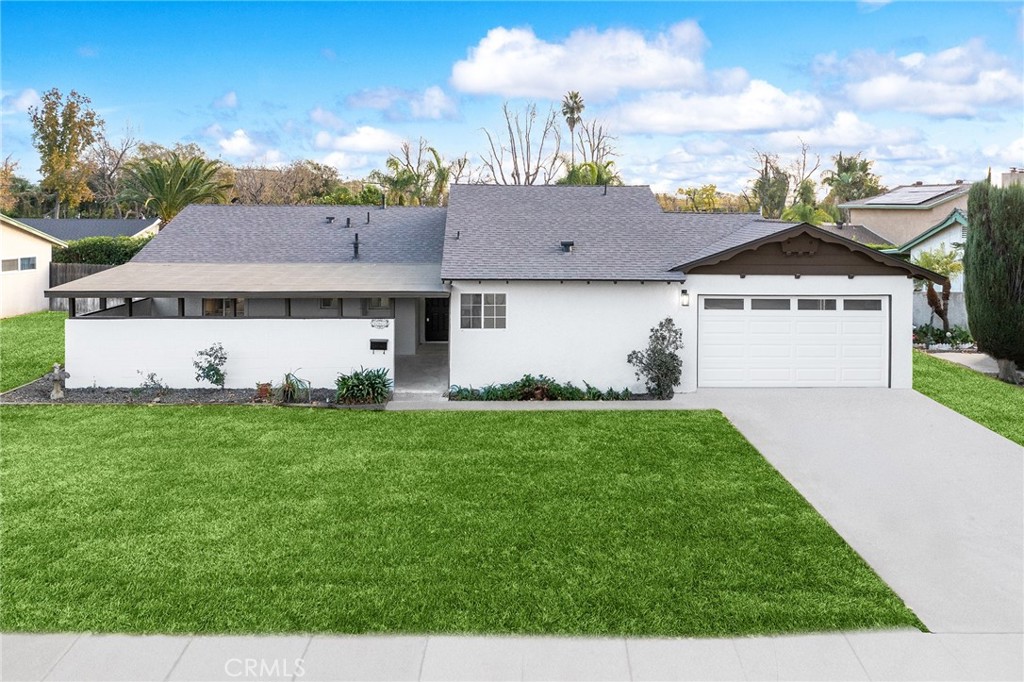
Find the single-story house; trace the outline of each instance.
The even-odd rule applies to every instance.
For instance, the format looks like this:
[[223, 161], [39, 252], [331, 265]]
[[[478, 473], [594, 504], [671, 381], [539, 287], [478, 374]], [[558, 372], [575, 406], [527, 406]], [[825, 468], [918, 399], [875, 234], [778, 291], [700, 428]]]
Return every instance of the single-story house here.
[[53, 246], [66, 247], [65, 242], [49, 234], [29, 226], [22, 221], [0, 214], [0, 290], [0, 318], [45, 310], [49, 307], [44, 292], [49, 285], [49, 267]]
[[159, 218], [124, 219], [44, 218], [24, 218], [21, 222], [66, 242], [91, 237], [105, 236], [114, 237], [122, 236], [135, 237], [154, 235], [159, 231], [160, 222]]
[[960, 209], [966, 216], [968, 196], [971, 184], [959, 180], [952, 184], [928, 184], [918, 183], [897, 187], [886, 193], [865, 199], [840, 204], [839, 208], [849, 211], [849, 222], [862, 225], [892, 244], [901, 245], [914, 239], [940, 222], [955, 209]]
[[[69, 386], [138, 385], [140, 373], [154, 373], [170, 386], [195, 386], [192, 361], [196, 351], [219, 341], [228, 353], [227, 386], [249, 387], [293, 371], [318, 386], [332, 386], [338, 373], [362, 367], [395, 368], [426, 353], [445, 361], [450, 385], [479, 386], [539, 373], [573, 383], [643, 390], [625, 356], [646, 346], [651, 327], [670, 317], [684, 333], [682, 391], [706, 387], [761, 386], [911, 386], [911, 307], [914, 277], [942, 281], [936, 274], [813, 226], [765, 220], [756, 215], [663, 213], [648, 187], [599, 187], [454, 185], [446, 208], [338, 206], [189, 206], [128, 264], [50, 289], [48, 297], [127, 298], [129, 303], [80, 317], [72, 313], [65, 328]], [[395, 390], [403, 390], [399, 370]]]

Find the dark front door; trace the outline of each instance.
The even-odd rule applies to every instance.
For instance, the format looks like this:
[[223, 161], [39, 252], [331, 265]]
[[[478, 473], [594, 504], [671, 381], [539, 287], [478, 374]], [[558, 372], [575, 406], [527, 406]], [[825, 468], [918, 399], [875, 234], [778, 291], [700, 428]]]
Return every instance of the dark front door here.
[[449, 338], [449, 298], [426, 298], [425, 303], [425, 341], [430, 342], [447, 342]]

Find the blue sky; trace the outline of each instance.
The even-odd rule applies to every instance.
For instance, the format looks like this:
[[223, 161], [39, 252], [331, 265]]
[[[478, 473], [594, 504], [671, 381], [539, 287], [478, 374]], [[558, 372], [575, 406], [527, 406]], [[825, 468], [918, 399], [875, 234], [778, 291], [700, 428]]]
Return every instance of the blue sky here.
[[33, 3], [4, 1], [0, 10], [0, 50], [3, 154], [19, 161], [21, 174], [39, 177], [26, 110], [49, 87], [88, 95], [114, 137], [129, 124], [138, 138], [165, 144], [192, 142], [230, 163], [280, 163], [307, 157], [337, 166], [344, 177], [361, 177], [405, 141], [425, 138], [447, 155], [477, 157], [487, 146], [481, 128], [498, 129], [504, 100], [516, 107], [533, 100], [544, 111], [570, 89], [580, 90], [587, 104], [585, 118], [601, 120], [616, 138], [617, 164], [626, 182], [651, 184], [660, 191], [712, 181], [729, 192], [741, 189], [749, 178], [751, 148], [773, 151], [790, 161], [804, 139], [825, 162], [836, 151], [865, 151], [889, 186], [906, 182], [971, 179], [1024, 164], [1024, 18], [1021, 3], [882, 2], [716, 3], [375, 3]]

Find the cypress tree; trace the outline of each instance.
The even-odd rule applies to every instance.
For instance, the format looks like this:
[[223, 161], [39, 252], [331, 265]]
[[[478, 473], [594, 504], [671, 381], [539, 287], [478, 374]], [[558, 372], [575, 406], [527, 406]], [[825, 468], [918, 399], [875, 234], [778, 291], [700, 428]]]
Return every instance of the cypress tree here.
[[993, 356], [999, 363], [999, 377], [1005, 381], [1020, 382], [1015, 368], [1024, 366], [1024, 186], [1016, 185], [997, 189], [987, 182], [975, 183], [970, 192], [968, 201], [969, 229], [964, 258], [965, 298], [970, 330], [980, 350]]

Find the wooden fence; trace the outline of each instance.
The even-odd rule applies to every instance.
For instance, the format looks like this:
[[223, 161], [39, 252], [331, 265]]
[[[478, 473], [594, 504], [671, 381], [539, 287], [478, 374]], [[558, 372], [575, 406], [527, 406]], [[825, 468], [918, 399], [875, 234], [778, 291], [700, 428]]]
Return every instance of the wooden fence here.
[[[100, 272], [116, 266], [106, 265], [71, 263], [56, 263], [50, 262], [49, 284], [50, 288]], [[81, 314], [94, 311], [99, 309], [99, 299], [93, 298], [78, 298], [76, 302], [76, 314]], [[68, 311], [68, 298], [50, 298], [49, 303], [50, 311]], [[111, 300], [109, 305], [116, 305], [115, 301]]]

